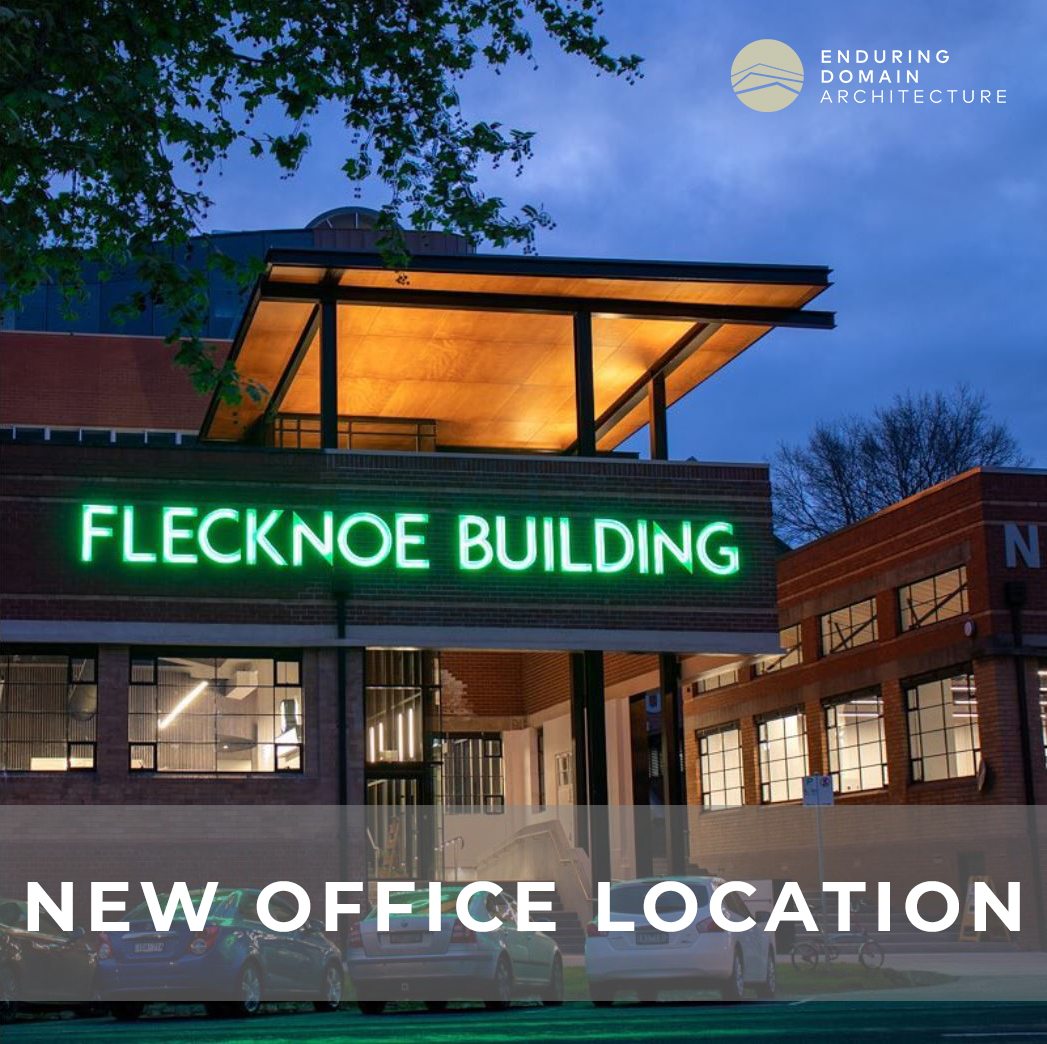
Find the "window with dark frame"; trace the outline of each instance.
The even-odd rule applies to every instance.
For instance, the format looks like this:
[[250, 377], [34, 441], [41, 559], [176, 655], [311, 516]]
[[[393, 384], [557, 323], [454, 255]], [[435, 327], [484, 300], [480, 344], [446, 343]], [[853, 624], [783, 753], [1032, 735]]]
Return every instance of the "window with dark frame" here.
[[803, 777], [809, 774], [805, 713], [795, 711], [760, 720], [757, 725], [758, 748], [762, 804], [775, 803], [803, 799]]
[[739, 681], [739, 667], [734, 666], [705, 673], [696, 678], [693, 683], [693, 691], [695, 695], [702, 695], [735, 684]]
[[981, 762], [976, 690], [973, 673], [968, 670], [907, 685], [905, 691], [909, 728], [911, 773], [914, 783], [976, 776]]
[[741, 754], [741, 732], [737, 724], [699, 734], [698, 739], [699, 763], [699, 776], [702, 806], [707, 810], [745, 805]]
[[0, 652], [0, 772], [87, 771], [96, 768], [97, 699], [96, 656], [71, 650], [55, 652]]
[[369, 648], [366, 655], [365, 689], [366, 762], [369, 768], [398, 769], [405, 766], [420, 769], [426, 761], [426, 737], [437, 731], [432, 725], [440, 704], [440, 671], [438, 655], [420, 650]]
[[966, 565], [957, 567], [913, 583], [901, 586], [898, 590], [900, 625], [903, 632], [915, 629], [965, 614], [968, 610]]
[[779, 642], [783, 650], [781, 654], [765, 657], [757, 661], [755, 666], [756, 674], [761, 675], [790, 668], [802, 664], [802, 630], [799, 624], [779, 630]]
[[880, 789], [887, 786], [889, 781], [882, 694], [876, 688], [832, 699], [825, 707], [825, 720], [827, 747], [834, 792], [841, 794]]
[[132, 652], [128, 713], [129, 770], [207, 775], [300, 772], [303, 766], [303, 708], [299, 659], [282, 653], [279, 657], [209, 650], [206, 656], [166, 649], [163, 653]]
[[828, 655], [855, 648], [876, 641], [878, 637], [876, 603], [874, 598], [869, 598], [820, 615], [821, 655]]
[[502, 814], [505, 804], [502, 738], [497, 734], [447, 734], [441, 737], [442, 785], [442, 805], [457, 812], [481, 812], [489, 814]]

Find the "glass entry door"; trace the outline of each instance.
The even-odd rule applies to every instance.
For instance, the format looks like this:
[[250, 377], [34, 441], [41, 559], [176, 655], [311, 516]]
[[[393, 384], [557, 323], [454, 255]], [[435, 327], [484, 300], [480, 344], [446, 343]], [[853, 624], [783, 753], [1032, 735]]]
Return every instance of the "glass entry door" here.
[[370, 879], [427, 880], [435, 864], [439, 846], [439, 820], [433, 813], [434, 739], [440, 732], [440, 687], [439, 658], [435, 652], [419, 650], [368, 649], [365, 670], [366, 732], [366, 789]]

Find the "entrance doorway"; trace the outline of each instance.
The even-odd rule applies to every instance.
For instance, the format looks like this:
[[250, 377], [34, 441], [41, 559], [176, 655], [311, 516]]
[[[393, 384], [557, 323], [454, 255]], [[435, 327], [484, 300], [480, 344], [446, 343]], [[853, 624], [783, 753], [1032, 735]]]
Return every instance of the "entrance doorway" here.
[[434, 777], [439, 771], [440, 695], [439, 656], [434, 652], [422, 650], [368, 649], [365, 664], [366, 792], [370, 879], [425, 879], [432, 875], [439, 846], [439, 817], [433, 814]]
[[641, 877], [664, 871], [666, 849], [662, 752], [661, 693], [657, 689], [631, 696], [629, 701], [632, 791], [636, 844], [636, 874]]

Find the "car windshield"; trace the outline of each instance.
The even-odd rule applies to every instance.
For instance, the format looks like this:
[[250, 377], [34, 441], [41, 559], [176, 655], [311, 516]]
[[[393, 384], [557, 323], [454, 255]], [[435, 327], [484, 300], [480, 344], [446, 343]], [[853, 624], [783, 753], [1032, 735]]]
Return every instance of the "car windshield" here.
[[[415, 892], [392, 893], [389, 899], [390, 904], [410, 904], [412, 915], [427, 915], [429, 908], [429, 892], [420, 890]], [[462, 888], [444, 889], [441, 893], [441, 914], [453, 914], [456, 910], [456, 902]], [[378, 914], [378, 906], [373, 906], [366, 915], [366, 919], [376, 919]]]
[[[644, 914], [644, 898], [657, 882], [622, 885], [611, 889], [610, 894], [610, 908], [612, 913], [639, 915]], [[660, 916], [683, 913], [685, 909], [683, 896], [675, 893], [667, 893], [659, 896], [656, 902], [655, 909]], [[708, 905], [709, 893], [707, 886], [685, 882], [683, 884], [695, 895], [699, 908]]]
[[[231, 893], [216, 893], [211, 906], [210, 914], [216, 916], [226, 916], [230, 911], [227, 906]], [[147, 902], [142, 902], [132, 909], [127, 916], [128, 921], [147, 920], [152, 920]], [[203, 889], [188, 892], [194, 907], [198, 908], [204, 893]], [[158, 894], [158, 902], [161, 910], [166, 910], [170, 896], [166, 893]], [[180, 903], [174, 914], [174, 921], [185, 921], [185, 914]]]

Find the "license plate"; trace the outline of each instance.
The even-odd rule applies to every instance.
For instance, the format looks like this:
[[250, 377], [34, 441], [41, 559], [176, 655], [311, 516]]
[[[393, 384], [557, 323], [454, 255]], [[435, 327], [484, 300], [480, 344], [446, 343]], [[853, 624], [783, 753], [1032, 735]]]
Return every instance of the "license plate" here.
[[164, 942], [145, 942], [135, 944], [134, 951], [137, 954], [160, 953], [164, 950]]
[[390, 942], [394, 944], [416, 944], [422, 941], [422, 932], [401, 932], [390, 935]]
[[641, 946], [654, 945], [663, 945], [668, 943], [668, 937], [667, 933], [661, 932], [636, 932], [636, 944]]

